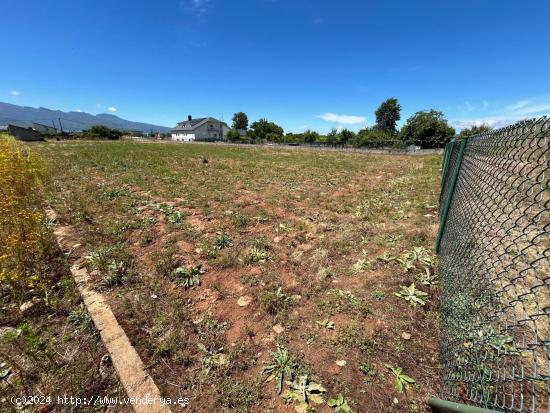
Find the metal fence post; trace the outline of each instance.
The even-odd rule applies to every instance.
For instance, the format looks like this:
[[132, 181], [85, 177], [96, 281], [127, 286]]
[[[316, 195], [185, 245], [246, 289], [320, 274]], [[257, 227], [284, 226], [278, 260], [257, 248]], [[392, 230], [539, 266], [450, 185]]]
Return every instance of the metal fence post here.
[[441, 242], [444, 232], [449, 210], [452, 202], [452, 199], [461, 167], [461, 165], [467, 142], [467, 137], [460, 142], [459, 154], [458, 154], [455, 167], [454, 168], [450, 183], [449, 192], [444, 204], [438, 233], [435, 246], [435, 251], [439, 252]]

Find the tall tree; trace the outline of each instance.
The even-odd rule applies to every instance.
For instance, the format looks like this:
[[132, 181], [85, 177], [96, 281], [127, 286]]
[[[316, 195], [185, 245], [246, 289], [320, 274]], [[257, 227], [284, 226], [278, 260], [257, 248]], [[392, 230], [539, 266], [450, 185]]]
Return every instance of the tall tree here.
[[247, 130], [248, 126], [248, 118], [245, 112], [238, 112], [233, 115], [232, 122], [232, 127], [233, 129], [242, 130]]
[[276, 141], [282, 137], [284, 133], [283, 128], [276, 124], [271, 122], [264, 118], [257, 120], [251, 124], [251, 131], [249, 134], [252, 138], [257, 139], [268, 139], [272, 141]]
[[455, 134], [455, 130], [449, 126], [447, 120], [443, 118], [443, 113], [435, 110], [428, 111], [420, 111], [411, 116], [401, 130], [401, 136], [405, 144], [413, 144], [421, 146], [423, 148], [436, 148], [443, 147]]
[[461, 130], [457, 138], [462, 139], [466, 137], [473, 136], [487, 132], [491, 131], [492, 129], [489, 125], [483, 124], [479, 125], [473, 125], [473, 126], [469, 128], [465, 128]]
[[378, 108], [375, 113], [376, 119], [376, 124], [375, 129], [386, 133], [395, 134], [397, 133], [397, 123], [400, 119], [401, 106], [395, 98], [389, 98], [381, 104]]

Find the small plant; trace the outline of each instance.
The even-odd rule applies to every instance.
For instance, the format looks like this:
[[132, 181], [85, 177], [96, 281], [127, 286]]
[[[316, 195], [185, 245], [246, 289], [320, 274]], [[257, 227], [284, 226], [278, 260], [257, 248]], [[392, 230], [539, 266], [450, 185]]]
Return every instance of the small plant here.
[[311, 403], [320, 404], [324, 403], [323, 394], [327, 391], [322, 385], [311, 381], [307, 375], [301, 375], [296, 377], [294, 381], [287, 381], [289, 388], [285, 394], [285, 398], [288, 402], [292, 401], [296, 402], [295, 406], [295, 410], [300, 413], [306, 413], [312, 410]]
[[271, 314], [275, 315], [287, 309], [289, 305], [290, 301], [290, 297], [282, 291], [282, 287], [271, 286], [259, 299], [261, 308], [265, 311]]
[[402, 368], [398, 367], [394, 367], [389, 364], [384, 365], [390, 370], [395, 377], [395, 387], [398, 393], [402, 393], [406, 390], [409, 385], [415, 383], [414, 379], [407, 375], [403, 374]]
[[320, 327], [333, 330], [335, 326], [334, 322], [327, 318], [327, 319], [316, 321], [316, 324]]
[[352, 411], [347, 401], [342, 394], [338, 394], [338, 396], [334, 399], [329, 400], [328, 402], [328, 406], [332, 408], [333, 412], [338, 413], [352, 413]]
[[216, 233], [216, 237], [214, 241], [214, 248], [221, 250], [225, 248], [231, 247], [233, 244], [232, 239], [226, 234], [222, 231]]
[[358, 261], [351, 267], [351, 271], [353, 275], [356, 275], [361, 273], [365, 271], [369, 267], [369, 263], [368, 260], [364, 259], [358, 259]]
[[254, 239], [248, 258], [248, 262], [256, 262], [263, 263], [267, 261], [272, 261], [271, 255], [269, 251], [271, 248], [267, 240], [262, 237]]
[[200, 284], [200, 276], [206, 272], [202, 269], [202, 265], [197, 265], [197, 266], [190, 268], [183, 266], [178, 267], [173, 271], [172, 278], [176, 284], [186, 289]]
[[271, 358], [270, 362], [263, 367], [263, 373], [268, 375], [266, 381], [269, 382], [276, 379], [277, 390], [277, 394], [281, 394], [285, 377], [292, 381], [299, 368], [298, 364], [292, 357], [284, 346], [278, 343], [275, 351], [270, 353]]
[[78, 308], [70, 312], [67, 318], [70, 323], [76, 326], [78, 326], [80, 331], [85, 332], [95, 339], [99, 338], [99, 333], [94, 324], [92, 319], [87, 310], [85, 306], [81, 303]]
[[184, 215], [173, 207], [169, 205], [162, 203], [151, 203], [152, 207], [158, 211], [162, 212], [169, 223], [174, 225], [179, 223], [183, 221]]
[[123, 284], [129, 273], [128, 263], [125, 261], [112, 260], [108, 267], [106, 274], [103, 278], [98, 284], [100, 288], [111, 288]]
[[96, 250], [87, 254], [84, 258], [89, 267], [94, 270], [102, 270], [106, 269], [109, 264], [110, 258], [113, 251], [111, 247], [101, 247]]
[[215, 345], [211, 344], [209, 348], [202, 344], [203, 343], [198, 343], [197, 345], [203, 354], [202, 361], [203, 368], [206, 376], [208, 376], [213, 368], [224, 366], [228, 364], [228, 359], [226, 355], [222, 352], [224, 347], [216, 347]]
[[373, 289], [371, 292], [371, 297], [376, 300], [379, 301], [383, 300], [384, 299], [386, 295], [384, 292], [377, 289]]
[[367, 384], [371, 383], [375, 380], [376, 376], [376, 373], [374, 368], [372, 364], [367, 362], [362, 362], [359, 366], [359, 368], [360, 372], [364, 375], [363, 382], [363, 383]]
[[233, 215], [232, 221], [235, 227], [239, 228], [243, 228], [249, 225], [251, 221], [250, 217], [245, 214], [241, 213], [237, 213]]
[[430, 268], [426, 267], [425, 267], [423, 272], [419, 273], [416, 277], [416, 278], [421, 285], [428, 286], [433, 286], [438, 284], [437, 276], [431, 272]]
[[403, 298], [413, 306], [419, 304], [423, 307], [426, 303], [426, 301], [428, 294], [420, 290], [416, 289], [415, 284], [413, 283], [408, 287], [402, 286], [400, 291], [394, 294], [398, 297]]

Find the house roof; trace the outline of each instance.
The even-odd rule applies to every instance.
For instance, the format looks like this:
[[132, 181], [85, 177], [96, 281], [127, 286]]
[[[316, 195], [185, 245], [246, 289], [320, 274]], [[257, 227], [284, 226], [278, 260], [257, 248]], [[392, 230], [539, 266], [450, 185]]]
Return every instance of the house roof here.
[[205, 118], [199, 118], [188, 120], [183, 121], [178, 123], [173, 129], [172, 127], [172, 131], [185, 130], [194, 130], [196, 129], [208, 121], [212, 121], [221, 123], [226, 126], [227, 126], [227, 124], [216, 119], [211, 117], [207, 117]]

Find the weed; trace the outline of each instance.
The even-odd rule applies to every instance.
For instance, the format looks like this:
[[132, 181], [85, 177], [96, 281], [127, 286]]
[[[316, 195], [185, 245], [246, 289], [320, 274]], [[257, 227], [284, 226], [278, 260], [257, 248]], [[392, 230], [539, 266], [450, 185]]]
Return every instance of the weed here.
[[339, 346], [349, 349], [359, 349], [362, 353], [366, 354], [370, 353], [374, 345], [373, 341], [372, 341], [365, 336], [362, 327], [358, 324], [353, 324], [338, 329], [335, 339], [334, 337], [334, 343]]
[[240, 278], [241, 283], [249, 287], [257, 286], [260, 282], [259, 278], [253, 275], [249, 274], [242, 274], [241, 273]]
[[153, 258], [155, 263], [156, 270], [158, 274], [169, 278], [174, 270], [178, 267], [178, 263], [174, 256], [176, 252], [176, 248], [174, 245], [170, 245], [166, 247], [160, 252], [155, 253]]
[[407, 375], [403, 374], [402, 368], [398, 367], [394, 367], [389, 364], [384, 365], [390, 370], [395, 377], [395, 380], [394, 384], [396, 389], [398, 393], [402, 393], [407, 390], [408, 385], [416, 383], [414, 379]]
[[416, 289], [415, 285], [413, 282], [409, 287], [401, 286], [401, 290], [394, 294], [398, 297], [402, 298], [408, 302], [413, 306], [419, 304], [423, 307], [426, 303], [426, 301], [428, 294], [420, 290]]
[[232, 239], [226, 234], [222, 231], [220, 231], [216, 233], [216, 237], [214, 241], [214, 248], [221, 250], [225, 248], [231, 247], [233, 244]]
[[172, 274], [172, 280], [178, 285], [186, 289], [195, 286], [200, 285], [200, 276], [206, 272], [202, 269], [202, 265], [198, 265], [190, 268], [183, 266], [181, 266], [175, 269]]
[[333, 330], [335, 326], [334, 322], [327, 318], [326, 319], [314, 322], [319, 326], [319, 327], [327, 329]]
[[295, 402], [295, 410], [300, 413], [305, 413], [312, 410], [311, 404], [320, 404], [324, 403], [323, 395], [327, 390], [320, 384], [314, 382], [306, 375], [300, 375], [292, 381], [287, 381], [289, 388], [285, 394], [285, 398], [288, 402], [293, 401]]
[[291, 299], [288, 295], [283, 292], [282, 288], [274, 285], [268, 287], [266, 291], [259, 297], [260, 306], [263, 310], [271, 314], [276, 315], [284, 311], [289, 307]]
[[248, 226], [250, 224], [251, 220], [249, 216], [243, 213], [235, 213], [232, 218], [233, 225], [238, 228], [244, 228]]
[[368, 384], [369, 384], [375, 381], [376, 377], [376, 372], [373, 365], [371, 363], [367, 362], [362, 362], [359, 366], [359, 371], [364, 375], [363, 382], [363, 383]]
[[350, 312], [359, 315], [365, 316], [369, 314], [369, 307], [367, 302], [365, 299], [358, 297], [350, 291], [338, 289], [340, 290], [329, 290], [326, 294], [325, 298], [318, 302], [317, 306], [320, 310], [325, 311], [332, 315], [336, 312]]
[[277, 348], [274, 352], [270, 352], [270, 360], [263, 368], [263, 373], [268, 375], [266, 381], [268, 382], [276, 380], [276, 386], [277, 394], [281, 394], [285, 377], [290, 380], [294, 380], [293, 379], [299, 369], [299, 365], [298, 364], [289, 353], [287, 349], [282, 344], [277, 344]]
[[352, 413], [351, 407], [349, 406], [348, 402], [344, 397], [342, 394], [338, 394], [338, 396], [334, 399], [330, 399], [328, 402], [328, 406], [332, 408], [333, 412], [338, 413]]
[[79, 327], [79, 331], [84, 332], [88, 334], [96, 340], [99, 338], [99, 332], [96, 328], [91, 317], [88, 312], [85, 306], [81, 302], [80, 306], [70, 312], [68, 317], [68, 321], [72, 324]]
[[386, 295], [384, 292], [377, 289], [373, 289], [371, 292], [371, 297], [378, 301], [380, 301], [384, 299]]
[[359, 259], [351, 268], [351, 272], [354, 276], [361, 273], [368, 269], [370, 264], [367, 259]]

